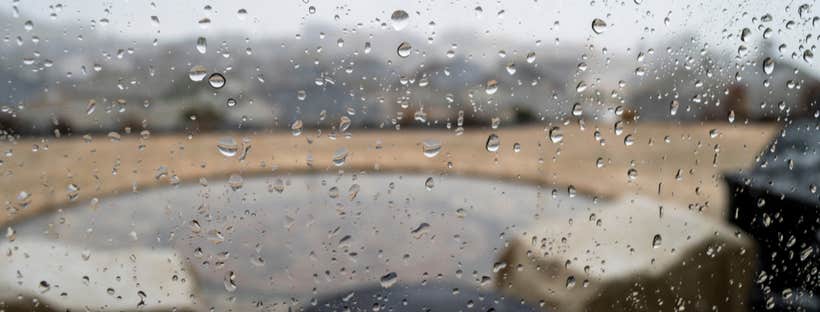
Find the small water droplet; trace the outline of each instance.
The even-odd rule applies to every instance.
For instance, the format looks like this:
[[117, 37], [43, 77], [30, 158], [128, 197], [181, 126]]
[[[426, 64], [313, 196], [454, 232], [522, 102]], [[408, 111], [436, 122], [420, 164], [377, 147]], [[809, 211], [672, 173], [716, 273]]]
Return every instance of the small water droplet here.
[[475, 16], [478, 18], [481, 18], [483, 15], [483, 8], [480, 6], [476, 6], [474, 9]]
[[237, 103], [237, 101], [233, 98], [228, 98], [226, 101], [226, 106], [230, 108], [235, 107]]
[[432, 190], [434, 186], [434, 180], [432, 177], [428, 177], [425, 181], [425, 186], [428, 191]]
[[513, 75], [517, 72], [516, 65], [513, 63], [508, 63], [505, 67], [505, 68], [509, 75]]
[[6, 232], [6, 236], [5, 234], [6, 239], [12, 242], [16, 240], [16, 231], [10, 226], [8, 226]]

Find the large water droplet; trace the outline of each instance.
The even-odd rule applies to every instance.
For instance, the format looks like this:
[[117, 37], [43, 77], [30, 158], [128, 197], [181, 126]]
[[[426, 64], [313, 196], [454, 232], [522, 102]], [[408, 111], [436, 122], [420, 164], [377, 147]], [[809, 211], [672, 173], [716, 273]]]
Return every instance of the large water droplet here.
[[528, 52], [527, 56], [526, 57], [526, 62], [529, 63], [533, 63], [535, 61], [536, 57], [536, 53], [534, 52]]
[[210, 18], [206, 17], [201, 19], [198, 22], [199, 26], [203, 29], [207, 29], [211, 22]]
[[603, 20], [599, 18], [596, 18], [592, 21], [591, 26], [593, 31], [597, 34], [601, 34], [607, 30], [607, 23]]
[[676, 100], [672, 100], [670, 103], [670, 115], [674, 116], [676, 115], [679, 108], [679, 102]]
[[226, 106], [230, 108], [235, 107], [237, 103], [237, 101], [233, 98], [228, 98], [226, 101]]
[[409, 21], [409, 16], [407, 12], [403, 10], [395, 10], [391, 15], [392, 26], [395, 30], [399, 31], [403, 29], [408, 25]]
[[583, 80], [576, 85], [576, 91], [577, 93], [581, 93], [585, 91], [587, 89], [587, 85]]
[[332, 161], [335, 166], [341, 166], [345, 164], [347, 156], [348, 156], [348, 152], [347, 148], [343, 147], [335, 151]]
[[549, 138], [552, 143], [559, 143], [563, 141], [563, 134], [560, 127], [552, 127], [549, 131]]
[[196, 46], [196, 50], [201, 54], [205, 54], [207, 51], [207, 39], [204, 37], [200, 37], [197, 39]]
[[655, 234], [652, 241], [652, 247], [655, 248], [659, 248], [662, 244], [662, 238], [660, 234]]
[[751, 35], [751, 30], [748, 28], [743, 28], [741, 32], [740, 37], [741, 41], [746, 42], [747, 42], [749, 38]]
[[808, 4], [803, 4], [798, 7], [798, 14], [801, 19], [804, 19], [808, 17], [808, 14], [810, 11], [811, 6]]
[[96, 108], [96, 101], [92, 99], [93, 100], [89, 100], [86, 110], [86, 114], [89, 115], [93, 114]]
[[411, 54], [412, 46], [407, 42], [403, 42], [398, 46], [397, 51], [397, 53], [399, 57], [403, 58], [407, 58]]
[[21, 208], [27, 208], [31, 202], [32, 196], [31, 194], [25, 191], [20, 191], [16, 197], [16, 201], [17, 205]]
[[340, 119], [339, 127], [339, 131], [342, 132], [346, 132], [350, 127], [352, 122], [350, 118], [346, 116], [342, 116]]
[[572, 111], [572, 115], [576, 117], [581, 117], [583, 113], [583, 108], [581, 104], [579, 103], [575, 103], [573, 106]]
[[228, 182], [228, 184], [231, 188], [234, 191], [238, 190], [242, 188], [244, 183], [244, 179], [238, 174], [233, 174], [229, 177]]
[[425, 181], [425, 186], [428, 191], [432, 190], [434, 186], [434, 180], [432, 177], [428, 177]]
[[217, 150], [224, 156], [228, 157], [232, 157], [236, 155], [238, 151], [238, 144], [234, 138], [230, 137], [222, 137], [217, 144]]
[[225, 289], [229, 292], [233, 292], [236, 291], [237, 287], [236, 282], [236, 274], [232, 271], [228, 271], [230, 272], [227, 272], [224, 278], [224, 285]]
[[500, 139], [497, 135], [493, 133], [488, 136], [485, 147], [487, 151], [492, 152], [496, 152], [499, 150], [500, 144]]
[[571, 289], [569, 288], [574, 288], [576, 284], [576, 280], [574, 276], [568, 276], [565, 285], [566, 288]]
[[398, 276], [395, 272], [391, 272], [384, 275], [380, 278], [380, 285], [384, 288], [389, 288], [393, 286], [398, 280]]
[[67, 185], [67, 195], [69, 200], [72, 201], [76, 199], [78, 197], [80, 188], [76, 185], [77, 184], [71, 183]]
[[812, 63], [814, 55], [812, 51], [808, 49], [805, 49], [803, 53], [803, 60], [807, 63]]
[[492, 95], [496, 93], [498, 89], [496, 80], [488, 80], [485, 87], [485, 93], [489, 95]]
[[421, 238], [424, 234], [428, 233], [431, 225], [425, 222], [421, 222], [415, 229], [411, 231], [411, 234], [417, 239]]
[[638, 171], [636, 169], [632, 168], [630, 168], [627, 173], [627, 176], [629, 181], [633, 181], [637, 179], [638, 175]]
[[634, 143], [634, 139], [632, 135], [630, 134], [629, 134], [624, 137], [624, 145], [627, 146], [632, 146]]
[[771, 57], [767, 57], [763, 62], [763, 69], [764, 73], [768, 75], [773, 73], [774, 67], [774, 61]]
[[440, 141], [432, 139], [429, 139], [422, 142], [423, 148], [423, 153], [427, 158], [431, 158], [436, 156], [441, 150], [441, 145]]
[[623, 132], [623, 122], [621, 121], [616, 121], [613, 126], [613, 132], [617, 135], [621, 135]]
[[215, 89], [219, 89], [225, 86], [226, 82], [225, 78], [222, 74], [218, 73], [213, 73], [213, 74], [209, 76], [208, 81], [209, 85], [213, 88]]
[[299, 136], [302, 132], [303, 127], [303, 123], [302, 120], [295, 120], [291, 125], [291, 131], [293, 136]]
[[204, 66], [200, 65], [195, 65], [190, 69], [189, 74], [189, 78], [193, 81], [198, 82], [204, 80], [204, 79], [207, 74], [207, 70]]

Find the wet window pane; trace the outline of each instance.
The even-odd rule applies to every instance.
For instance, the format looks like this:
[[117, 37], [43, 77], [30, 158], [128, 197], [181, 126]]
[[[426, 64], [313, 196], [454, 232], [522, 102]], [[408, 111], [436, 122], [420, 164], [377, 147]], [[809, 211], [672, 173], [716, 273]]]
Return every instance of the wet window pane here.
[[820, 309], [820, 198], [816, 191], [820, 180], [820, 71], [814, 57], [820, 37], [820, 12], [813, 1], [512, 1], [443, 2], [357, 1], [31, 1], [9, 0], [0, 5], [0, 189], [3, 206], [0, 219], [0, 311], [666, 311], [815, 311]]

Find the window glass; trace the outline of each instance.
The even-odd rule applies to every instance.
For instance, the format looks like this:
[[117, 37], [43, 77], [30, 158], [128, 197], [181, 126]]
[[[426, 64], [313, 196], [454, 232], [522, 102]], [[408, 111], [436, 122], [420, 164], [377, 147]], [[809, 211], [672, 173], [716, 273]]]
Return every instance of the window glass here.
[[0, 190], [0, 311], [251, 311], [684, 311], [820, 310], [820, 198], [816, 191], [820, 178], [820, 73], [814, 56], [820, 36], [820, 13], [815, 1], [575, 1], [222, 1], [8, 1], [0, 4]]

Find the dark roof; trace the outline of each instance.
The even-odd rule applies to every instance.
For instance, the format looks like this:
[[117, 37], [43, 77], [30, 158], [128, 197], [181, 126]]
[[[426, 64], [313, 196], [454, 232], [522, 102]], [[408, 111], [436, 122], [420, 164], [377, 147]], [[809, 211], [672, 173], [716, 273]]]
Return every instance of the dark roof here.
[[753, 191], [766, 192], [779, 195], [814, 205], [820, 204], [820, 194], [816, 193], [817, 186], [820, 185], [820, 136], [820, 121], [812, 119], [805, 119], [792, 122], [779, 131], [772, 141], [759, 157], [754, 167], [744, 173], [727, 175], [727, 179], [735, 183], [749, 186]]

